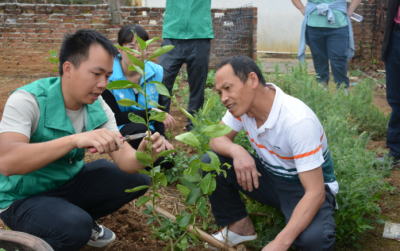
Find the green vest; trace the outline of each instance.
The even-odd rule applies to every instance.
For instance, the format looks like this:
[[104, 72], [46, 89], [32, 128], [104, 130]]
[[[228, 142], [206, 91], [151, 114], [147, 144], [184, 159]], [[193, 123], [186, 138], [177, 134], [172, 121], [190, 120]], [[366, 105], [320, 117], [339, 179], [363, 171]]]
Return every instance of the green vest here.
[[211, 13], [211, 0], [167, 0], [166, 5], [163, 26], [163, 30], [162, 37], [172, 39], [214, 39], [213, 31]]
[[[0, 174], [0, 209], [6, 208], [14, 201], [56, 188], [62, 185], [75, 176], [80, 171], [84, 164], [83, 160], [85, 153], [85, 149], [76, 148], [63, 157], [44, 167], [36, 171], [23, 175], [14, 175], [6, 177]], [[67, 117], [61, 87], [61, 78], [56, 77], [38, 80], [16, 90], [24, 90], [32, 94], [36, 97], [40, 111], [40, 116], [37, 128], [30, 139], [30, 143], [34, 143], [45, 142], [70, 135], [75, 134], [74, 128], [69, 118]], [[94, 130], [109, 120], [106, 115], [100, 103], [97, 99], [92, 105], [86, 105], [87, 116], [86, 123], [86, 131]]]

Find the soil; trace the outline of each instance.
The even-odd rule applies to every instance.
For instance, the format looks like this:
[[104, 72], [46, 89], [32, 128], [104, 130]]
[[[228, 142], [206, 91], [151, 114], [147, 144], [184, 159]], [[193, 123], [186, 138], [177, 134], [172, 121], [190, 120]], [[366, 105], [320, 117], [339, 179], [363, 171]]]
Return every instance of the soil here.
[[[114, 243], [105, 248], [93, 248], [86, 246], [82, 251], [113, 251], [136, 250], [146, 251], [149, 250], [164, 250], [167, 243], [151, 238], [151, 228], [146, 223], [148, 217], [141, 212], [145, 207], [136, 208], [136, 201], [129, 203], [116, 212], [101, 219], [101, 223], [115, 232], [117, 237]], [[382, 210], [382, 214], [390, 221], [400, 223], [400, 169], [394, 169], [391, 176], [386, 180], [397, 190], [382, 194], [379, 204]], [[362, 238], [360, 250], [400, 250], [400, 243], [393, 240], [382, 238], [383, 228], [383, 224], [375, 224], [376, 229], [368, 231]], [[175, 136], [186, 132], [185, 127], [187, 119], [183, 113], [176, 107], [172, 105], [170, 114], [176, 119], [177, 123], [173, 130], [168, 132], [170, 141], [176, 148], [186, 152], [188, 154], [192, 154], [192, 149], [188, 146], [174, 139]], [[0, 118], [1, 118], [5, 103], [12, 90], [36, 80], [32, 78], [0, 77]], [[185, 205], [176, 197], [177, 191], [175, 186], [169, 186], [166, 188], [162, 188], [160, 192], [163, 197], [160, 206], [164, 209], [175, 215]], [[376, 106], [387, 115], [391, 110], [386, 101], [385, 89], [377, 87], [374, 91], [373, 101]], [[378, 156], [384, 154], [387, 150], [385, 141], [372, 141], [368, 143], [367, 149], [376, 151]], [[87, 154], [84, 161], [89, 162], [101, 158], [111, 159], [106, 155], [97, 154]], [[190, 250], [206, 250], [202, 244], [195, 247], [191, 247]], [[184, 88], [187, 83], [183, 81], [179, 87]], [[0, 221], [0, 229], [5, 229], [5, 225]], [[246, 250], [245, 246], [241, 245], [237, 250]], [[180, 104], [182, 99], [178, 97]]]

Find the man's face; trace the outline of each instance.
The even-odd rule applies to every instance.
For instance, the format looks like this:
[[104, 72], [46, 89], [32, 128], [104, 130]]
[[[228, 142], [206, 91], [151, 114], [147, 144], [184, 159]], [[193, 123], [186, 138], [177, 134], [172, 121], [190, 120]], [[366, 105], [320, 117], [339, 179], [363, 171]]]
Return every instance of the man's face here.
[[113, 57], [99, 44], [92, 44], [89, 48], [89, 56], [87, 60], [81, 62], [80, 66], [76, 69], [71, 63], [70, 80], [70, 85], [68, 88], [68, 93], [72, 101], [76, 104], [91, 104], [95, 102], [106, 88], [110, 76], [113, 70]]
[[222, 102], [229, 111], [234, 117], [239, 117], [246, 113], [250, 108], [254, 98], [254, 91], [252, 87], [250, 78], [244, 83], [235, 75], [231, 65], [227, 64], [221, 68], [216, 72], [215, 81], [215, 87], [217, 91], [220, 96]]

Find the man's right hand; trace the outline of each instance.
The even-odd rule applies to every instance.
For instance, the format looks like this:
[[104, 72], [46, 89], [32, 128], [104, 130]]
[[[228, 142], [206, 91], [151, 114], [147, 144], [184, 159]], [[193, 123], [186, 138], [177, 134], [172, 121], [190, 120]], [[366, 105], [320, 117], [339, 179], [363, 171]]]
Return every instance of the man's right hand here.
[[253, 184], [256, 190], [259, 186], [258, 177], [262, 176], [261, 175], [256, 168], [255, 162], [252, 156], [242, 147], [238, 145], [235, 149], [231, 156], [233, 156], [233, 165], [236, 173], [238, 184], [245, 190], [252, 192], [253, 188]]
[[106, 129], [98, 129], [93, 131], [85, 132], [73, 135], [73, 139], [75, 144], [77, 148], [96, 148], [100, 154], [113, 152], [117, 151], [121, 148], [124, 148], [124, 144], [119, 135]]

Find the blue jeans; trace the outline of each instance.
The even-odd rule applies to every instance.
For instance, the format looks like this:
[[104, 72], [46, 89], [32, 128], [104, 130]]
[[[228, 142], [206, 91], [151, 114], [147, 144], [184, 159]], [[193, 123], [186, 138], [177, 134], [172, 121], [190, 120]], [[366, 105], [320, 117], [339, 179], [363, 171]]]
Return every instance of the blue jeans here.
[[387, 134], [387, 145], [390, 149], [389, 155], [397, 157], [400, 157], [400, 31], [394, 31], [387, 51], [387, 55], [385, 60], [386, 76], [386, 86], [387, 100], [392, 109], [392, 111], [389, 122]]
[[132, 193], [126, 193], [125, 190], [138, 186], [151, 184], [148, 176], [140, 174], [128, 174], [120, 170], [114, 163], [102, 159], [85, 164], [81, 171], [72, 179], [60, 187], [26, 198], [13, 202], [9, 208], [0, 214], [0, 217], [6, 225], [13, 230], [28, 233], [41, 238], [45, 241], [55, 250], [69, 250], [74, 251], [82, 249], [90, 239], [92, 231], [93, 221], [99, 218], [107, 215], [117, 210], [129, 202], [143, 195], [147, 189]]
[[329, 61], [330, 61], [332, 73], [334, 78], [334, 80], [338, 87], [343, 83], [347, 89], [349, 86], [349, 79], [347, 76], [347, 46], [349, 34], [348, 33], [348, 27], [336, 28], [323, 28], [306, 26], [306, 41], [311, 51], [315, 70], [319, 78], [316, 80], [328, 84], [329, 80]]
[[[220, 168], [227, 171], [227, 179], [222, 173], [216, 177], [217, 183], [216, 189], [209, 197], [210, 202], [212, 207], [212, 211], [218, 226], [225, 226], [242, 219], [247, 216], [246, 206], [241, 199], [239, 191], [259, 202], [273, 207], [281, 209], [288, 223], [294, 209], [305, 193], [304, 187], [300, 184], [288, 182], [277, 178], [264, 168], [260, 160], [256, 157], [252, 155], [255, 161], [257, 170], [262, 176], [258, 178], [259, 182], [259, 188], [255, 189], [251, 192], [243, 190], [241, 186], [239, 186], [233, 164], [233, 159], [221, 156], [217, 154], [220, 160], [221, 164], [228, 163], [233, 167], [227, 170], [225, 166]], [[336, 233], [335, 230], [335, 221], [334, 217], [336, 204], [335, 199], [327, 185], [325, 185], [325, 201], [322, 205], [310, 224], [296, 239], [292, 244], [297, 248], [304, 251], [321, 250], [332, 250], [334, 245]], [[210, 158], [207, 154], [202, 157], [202, 162], [207, 163], [211, 162]], [[204, 171], [203, 175], [207, 174]]]

